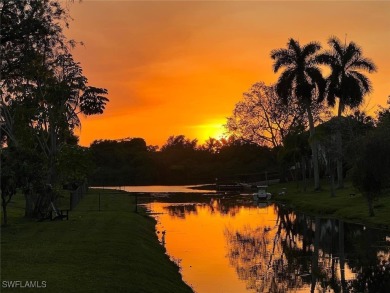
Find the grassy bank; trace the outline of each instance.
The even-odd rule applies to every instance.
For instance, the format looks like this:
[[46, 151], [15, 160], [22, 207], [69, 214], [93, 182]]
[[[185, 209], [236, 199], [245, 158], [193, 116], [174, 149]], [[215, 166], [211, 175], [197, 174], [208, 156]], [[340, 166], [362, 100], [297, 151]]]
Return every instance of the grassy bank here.
[[[134, 198], [125, 193], [114, 194], [110, 191], [90, 190], [74, 211], [70, 213], [69, 221], [58, 221], [34, 222], [23, 219], [23, 200], [20, 196], [15, 198], [9, 209], [9, 220], [10, 226], [2, 228], [1, 243], [1, 283], [3, 288], [3, 281], [46, 281], [46, 292], [193, 292], [182, 280], [177, 266], [170, 261], [163, 248], [158, 242], [154, 229], [155, 224], [154, 220], [141, 213], [134, 213]], [[2, 292], [11, 291], [17, 292], [22, 289], [8, 289], [2, 288]], [[29, 292], [38, 291], [43, 289], [31, 290], [24, 288], [22, 292]], [[99, 209], [99, 192], [100, 194], [100, 212]]]
[[[344, 189], [335, 190], [336, 194], [335, 198], [330, 196], [330, 185], [323, 182], [321, 191], [313, 191], [312, 187], [308, 187], [306, 193], [303, 189], [302, 182], [299, 183], [293, 182], [281, 183], [276, 185], [270, 186], [269, 190], [273, 195], [277, 194], [273, 198], [277, 201], [282, 202], [298, 210], [311, 214], [317, 214], [332, 217], [342, 218], [348, 221], [363, 223], [367, 225], [390, 228], [390, 195], [379, 197], [374, 203], [375, 217], [369, 217], [367, 201], [358, 190], [355, 189], [350, 182], [346, 182]], [[277, 195], [285, 187], [287, 191], [286, 195]]]

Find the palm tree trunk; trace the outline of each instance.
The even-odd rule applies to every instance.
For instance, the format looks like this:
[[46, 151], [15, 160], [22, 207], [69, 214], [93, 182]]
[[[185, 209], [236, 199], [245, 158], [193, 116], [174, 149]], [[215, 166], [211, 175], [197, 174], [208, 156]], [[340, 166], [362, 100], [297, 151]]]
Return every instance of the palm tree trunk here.
[[342, 188], [344, 187], [343, 180], [343, 168], [342, 149], [342, 139], [341, 134], [342, 133], [338, 132], [337, 137], [337, 150], [338, 154], [337, 159], [336, 165], [337, 163], [337, 188]]
[[331, 197], [335, 197], [336, 196], [335, 191], [334, 184], [335, 186], [334, 181], [335, 181], [334, 179], [334, 175], [333, 170], [329, 171], [331, 172], [330, 175], [330, 181], [331, 193]]
[[315, 137], [315, 132], [314, 121], [310, 106], [307, 102], [306, 106], [306, 110], [308, 115], [309, 124], [310, 138], [310, 144], [312, 152], [313, 167], [314, 177], [314, 189], [319, 191], [320, 187], [319, 169], [318, 154], [318, 144]]
[[328, 169], [329, 173], [330, 187], [330, 193], [331, 197], [335, 197], [335, 182], [334, 165], [334, 160], [330, 151], [327, 156], [328, 156]]
[[307, 188], [306, 175], [306, 165], [305, 156], [302, 156], [301, 161], [302, 180], [303, 184], [303, 189], [305, 193]]
[[338, 113], [338, 126], [336, 135], [337, 153], [337, 159], [336, 163], [337, 171], [337, 188], [343, 188], [343, 166], [342, 137], [341, 131], [342, 125], [341, 119], [343, 110], [344, 110], [344, 106], [342, 102], [340, 100], [339, 104]]

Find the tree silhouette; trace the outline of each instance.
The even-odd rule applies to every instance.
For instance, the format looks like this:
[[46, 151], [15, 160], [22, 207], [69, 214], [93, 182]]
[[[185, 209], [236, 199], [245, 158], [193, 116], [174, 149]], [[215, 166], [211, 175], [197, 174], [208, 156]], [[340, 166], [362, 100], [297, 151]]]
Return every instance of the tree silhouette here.
[[354, 170], [353, 181], [354, 184], [363, 194], [367, 198], [370, 216], [374, 216], [373, 202], [376, 197], [380, 195], [381, 191], [387, 186], [390, 178], [390, 155], [389, 151], [390, 147], [390, 128], [385, 129], [378, 129], [366, 137], [361, 143], [361, 149], [358, 156]]
[[268, 86], [261, 82], [253, 84], [248, 92], [243, 94], [243, 99], [235, 105], [232, 116], [228, 118], [226, 126], [229, 132], [235, 136], [247, 141], [256, 143], [262, 145], [273, 147], [281, 146], [283, 140], [290, 130], [292, 128], [303, 123], [304, 117], [304, 109], [296, 104], [285, 105], [282, 101], [277, 99], [274, 87]]
[[298, 41], [291, 38], [287, 44], [287, 48], [276, 49], [271, 51], [271, 57], [274, 61], [273, 67], [274, 72], [278, 72], [280, 68], [284, 68], [276, 84], [276, 91], [279, 98], [287, 104], [296, 101], [301, 104], [306, 111], [308, 116], [310, 135], [310, 140], [312, 152], [314, 173], [314, 186], [316, 190], [320, 188], [319, 172], [318, 153], [318, 147], [315, 135], [315, 128], [312, 107], [315, 102], [314, 97], [318, 100], [322, 100], [325, 89], [325, 81], [319, 68], [319, 63], [316, 58], [316, 54], [321, 48], [320, 43], [312, 42], [301, 47]]
[[[372, 87], [369, 79], [360, 72], [365, 71], [371, 73], [376, 71], [376, 66], [371, 60], [362, 56], [362, 50], [358, 45], [353, 42], [343, 44], [337, 37], [332, 37], [327, 41], [331, 49], [317, 56], [318, 63], [329, 65], [331, 69], [331, 73], [326, 81], [326, 98], [329, 105], [335, 106], [336, 98], [338, 99], [338, 112], [337, 116], [341, 117], [345, 107], [355, 108], [359, 106], [363, 101], [364, 96], [372, 91]], [[337, 132], [337, 165], [338, 187], [343, 187], [342, 143], [341, 131]]]
[[[44, 184], [59, 185], [59, 172], [57, 162], [57, 156], [64, 145], [77, 143], [77, 139], [74, 135], [74, 128], [80, 126], [79, 114], [91, 115], [102, 113], [108, 100], [104, 95], [108, 94], [106, 89], [89, 86], [86, 78], [79, 63], [74, 60], [70, 50], [76, 43], [67, 39], [63, 32], [63, 26], [68, 26], [69, 16], [59, 1], [53, 0], [34, 1], [30, 0], [0, 2], [2, 29], [0, 42], [2, 55], [1, 70], [1, 87], [0, 114], [1, 130], [4, 135], [3, 140], [7, 146], [22, 149], [26, 147], [40, 155], [42, 160], [47, 164], [47, 172]], [[25, 182], [24, 190], [28, 190], [29, 182]]]

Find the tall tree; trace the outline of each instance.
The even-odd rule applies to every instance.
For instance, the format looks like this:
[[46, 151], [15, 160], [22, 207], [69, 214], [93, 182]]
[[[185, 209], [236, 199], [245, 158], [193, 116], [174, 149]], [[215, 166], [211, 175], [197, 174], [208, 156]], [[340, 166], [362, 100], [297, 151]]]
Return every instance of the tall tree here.
[[369, 213], [370, 216], [374, 216], [374, 201], [381, 193], [384, 189], [389, 187], [390, 173], [390, 155], [389, 151], [390, 147], [390, 128], [389, 125], [384, 127], [380, 126], [368, 135], [365, 139], [360, 142], [357, 153], [357, 157], [353, 174], [353, 185], [358, 188], [366, 198], [368, 203]]
[[278, 72], [280, 68], [284, 68], [276, 84], [276, 92], [280, 99], [286, 104], [298, 101], [306, 111], [308, 117], [310, 136], [310, 142], [312, 153], [314, 180], [314, 187], [316, 190], [320, 189], [319, 165], [318, 160], [318, 145], [315, 136], [315, 124], [312, 111], [313, 105], [317, 100], [322, 101], [325, 88], [325, 81], [319, 67], [319, 63], [316, 58], [316, 54], [321, 48], [320, 44], [316, 42], [312, 42], [302, 46], [295, 39], [290, 39], [287, 44], [287, 48], [276, 49], [271, 51], [271, 57], [274, 61], [273, 67], [274, 72]]
[[[308, 127], [306, 110], [300, 104], [295, 101], [287, 105], [282, 100], [277, 98], [274, 86], [268, 86], [261, 82], [256, 82], [248, 91], [243, 94], [243, 99], [236, 104], [232, 114], [227, 120], [226, 128], [231, 135], [245, 141], [271, 147], [278, 147], [282, 145], [285, 138], [291, 131], [295, 132], [297, 127], [303, 126], [306, 129]], [[329, 115], [328, 111], [320, 104], [314, 104], [312, 108], [313, 117], [316, 123], [321, 122], [324, 116]]]
[[228, 117], [226, 127], [229, 132], [235, 136], [246, 141], [256, 143], [264, 146], [277, 147], [281, 145], [283, 140], [291, 128], [303, 123], [304, 113], [304, 109], [297, 104], [285, 105], [282, 101], [277, 99], [274, 87], [268, 86], [261, 82], [253, 84], [248, 92], [243, 93], [243, 99], [236, 104], [231, 117]]
[[74, 128], [80, 125], [78, 116], [81, 112], [86, 115], [101, 114], [108, 100], [105, 96], [107, 92], [104, 88], [90, 87], [79, 63], [75, 62], [70, 51], [75, 42], [66, 38], [63, 32], [63, 27], [68, 26], [68, 15], [58, 0], [49, 0], [37, 1], [31, 0], [9, 1], [1, 0], [0, 7], [2, 26], [0, 43], [2, 59], [1, 66], [1, 82], [0, 119], [2, 132], [5, 136], [6, 145], [21, 148], [20, 142], [25, 140], [28, 128], [33, 135], [33, 144], [23, 144], [35, 150], [39, 149], [48, 164], [45, 184], [57, 184], [57, 166], [56, 161], [62, 145], [77, 141], [73, 133]]
[[[338, 98], [338, 109], [337, 116], [340, 118], [346, 107], [357, 108], [362, 104], [364, 96], [368, 94], [372, 91], [372, 87], [370, 81], [362, 72], [366, 71], [371, 73], [376, 71], [376, 67], [372, 60], [362, 56], [362, 50], [358, 45], [353, 42], [342, 44], [342, 41], [336, 37], [332, 37], [327, 41], [331, 49], [317, 56], [317, 62], [330, 66], [331, 72], [326, 81], [326, 98], [329, 105], [334, 106]], [[343, 187], [343, 171], [342, 148], [342, 140], [341, 131], [337, 132], [337, 155], [336, 162], [337, 166], [338, 188]]]

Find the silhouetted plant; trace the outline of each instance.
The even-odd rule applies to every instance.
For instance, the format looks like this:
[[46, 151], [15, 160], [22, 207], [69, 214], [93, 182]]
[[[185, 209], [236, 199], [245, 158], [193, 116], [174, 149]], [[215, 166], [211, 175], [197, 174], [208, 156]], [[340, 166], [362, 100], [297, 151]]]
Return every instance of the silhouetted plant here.
[[325, 88], [325, 81], [322, 76], [316, 56], [321, 47], [319, 43], [312, 42], [302, 46], [295, 39], [290, 39], [287, 45], [287, 49], [282, 48], [271, 51], [271, 57], [274, 61], [273, 68], [275, 73], [284, 67], [284, 70], [277, 81], [276, 88], [276, 92], [280, 99], [286, 103], [294, 103], [294, 99], [301, 104], [306, 111], [308, 116], [310, 135], [310, 143], [312, 151], [314, 174], [314, 189], [320, 189], [320, 183], [318, 157], [318, 148], [315, 136], [315, 127], [313, 113], [313, 105], [317, 100], [322, 101]]
[[[63, 33], [63, 26], [68, 26], [69, 16], [59, 1], [53, 0], [34, 1], [30, 0], [1, 1], [1, 7], [2, 29], [0, 42], [2, 55], [1, 70], [1, 98], [0, 102], [2, 139], [8, 147], [23, 148], [29, 147], [31, 152], [38, 152], [47, 165], [45, 183], [53, 186], [59, 185], [60, 171], [57, 164], [58, 155], [64, 145], [78, 143], [73, 130], [80, 125], [79, 114], [91, 115], [102, 113], [108, 100], [104, 95], [108, 94], [106, 89], [89, 86], [86, 78], [79, 63], [74, 60], [71, 51], [75, 44], [74, 40], [68, 40]], [[30, 143], [25, 143], [28, 138]], [[30, 197], [30, 192], [25, 194]]]
[[[330, 106], [335, 106], [336, 97], [338, 100], [338, 112], [337, 117], [341, 117], [345, 107], [355, 108], [359, 106], [363, 101], [364, 96], [372, 91], [372, 87], [369, 79], [360, 72], [367, 71], [371, 73], [376, 71], [376, 66], [371, 60], [362, 56], [362, 49], [352, 41], [348, 45], [343, 43], [336, 37], [331, 37], [328, 42], [331, 49], [317, 56], [317, 61], [323, 64], [329, 65], [331, 69], [331, 73], [327, 79], [326, 92], [326, 98]], [[337, 152], [336, 156], [338, 181], [338, 187], [343, 187], [342, 137], [340, 131], [336, 133], [337, 145]]]
[[383, 130], [385, 131], [376, 130], [365, 138], [361, 144], [361, 149], [357, 159], [356, 164], [354, 169], [353, 180], [354, 185], [361, 191], [368, 201], [369, 212], [370, 216], [374, 216], [373, 201], [380, 195], [382, 190], [390, 180], [390, 151], [389, 153], [390, 145], [390, 129]]

